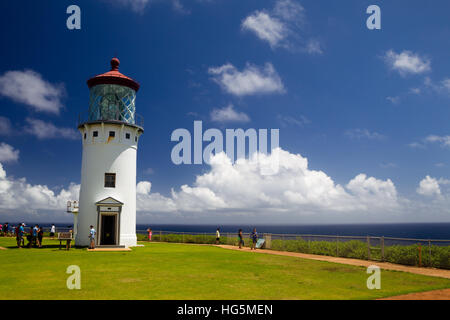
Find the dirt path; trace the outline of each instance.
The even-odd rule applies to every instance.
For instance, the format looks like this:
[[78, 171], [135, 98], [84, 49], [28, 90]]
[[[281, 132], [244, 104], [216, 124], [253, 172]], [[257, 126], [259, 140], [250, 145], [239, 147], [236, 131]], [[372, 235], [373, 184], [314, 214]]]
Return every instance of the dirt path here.
[[0, 246], [0, 250], [7, 250], [7, 248], [1, 247]]
[[396, 296], [380, 299], [378, 300], [450, 300], [450, 289], [446, 289], [442, 290], [437, 290], [418, 293], [413, 293], [404, 295]]
[[[291, 252], [280, 251], [261, 249], [256, 249], [254, 253], [263, 253], [302, 258], [323, 261], [366, 267], [373, 265], [380, 267], [381, 269], [407, 272], [429, 276], [440, 277], [450, 279], [450, 270], [427, 268], [422, 268], [395, 264], [384, 262], [362, 260], [356, 259], [325, 256]], [[251, 251], [250, 248], [244, 248], [240, 249], [236, 246], [224, 245], [217, 245], [219, 247], [232, 250], [245, 251]]]

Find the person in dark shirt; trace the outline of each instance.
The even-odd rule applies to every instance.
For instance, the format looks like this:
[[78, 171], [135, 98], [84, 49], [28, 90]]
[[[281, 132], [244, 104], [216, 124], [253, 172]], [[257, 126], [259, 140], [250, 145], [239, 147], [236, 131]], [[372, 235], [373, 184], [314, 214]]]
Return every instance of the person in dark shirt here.
[[245, 245], [244, 242], [243, 238], [242, 229], [239, 229], [238, 235], [239, 247], [241, 250], [242, 248], [242, 246]]
[[252, 233], [251, 233], [250, 237], [252, 241], [251, 251], [252, 250], [256, 250], [256, 244], [258, 240], [258, 235], [256, 231], [256, 228], [254, 228]]
[[42, 248], [42, 242], [44, 231], [42, 227], [40, 225], [38, 231], [37, 237], [38, 235], [38, 240], [39, 248]]

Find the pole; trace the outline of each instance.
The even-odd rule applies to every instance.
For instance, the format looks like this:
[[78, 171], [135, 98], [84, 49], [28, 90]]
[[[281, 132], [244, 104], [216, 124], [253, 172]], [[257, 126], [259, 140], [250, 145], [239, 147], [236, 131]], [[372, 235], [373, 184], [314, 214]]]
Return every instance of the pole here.
[[421, 267], [422, 263], [422, 247], [420, 242], [419, 245], [419, 249], [418, 247], [419, 253], [419, 267]]
[[385, 259], [385, 253], [384, 249], [385, 251], [384, 244], [384, 236], [382, 236], [381, 239], [381, 258], [383, 262]]
[[336, 236], [336, 257], [340, 256], [339, 255], [338, 251], [339, 241], [339, 236]]
[[433, 266], [432, 265], [432, 261], [431, 248], [431, 240], [428, 240], [429, 254], [429, 267]]
[[367, 240], [368, 256], [368, 260], [372, 259], [371, 258], [370, 245], [370, 236], [367, 236]]

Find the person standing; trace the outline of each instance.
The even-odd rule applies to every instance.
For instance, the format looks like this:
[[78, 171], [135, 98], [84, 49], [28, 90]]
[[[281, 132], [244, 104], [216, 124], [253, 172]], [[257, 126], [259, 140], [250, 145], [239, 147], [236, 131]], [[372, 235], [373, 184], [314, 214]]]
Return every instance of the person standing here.
[[39, 246], [38, 236], [38, 232], [39, 228], [38, 225], [34, 225], [36, 226], [32, 229], [32, 239], [33, 245], [34, 247]]
[[69, 238], [66, 242], [66, 250], [70, 250], [71, 248], [71, 242], [73, 238], [73, 231], [72, 227], [69, 227], [70, 239]]
[[216, 244], [217, 246], [220, 242], [220, 228], [217, 228], [216, 233]]
[[251, 251], [252, 250], [256, 250], [256, 244], [258, 239], [258, 235], [256, 231], [256, 228], [254, 228], [252, 233], [251, 233], [250, 237], [252, 241]]
[[21, 246], [24, 246], [24, 241], [23, 236], [25, 231], [24, 228], [24, 224], [22, 223], [17, 229], [17, 243], [19, 248], [21, 248]]
[[95, 239], [96, 231], [92, 225], [90, 227], [89, 240], [90, 238], [90, 247], [88, 248], [92, 249], [95, 249]]
[[53, 241], [56, 232], [56, 228], [54, 224], [52, 224], [50, 231], [50, 236], [52, 239]]
[[5, 223], [3, 227], [4, 236], [8, 237], [9, 235], [9, 223]]
[[243, 244], [245, 246], [243, 238], [242, 229], [239, 229], [238, 236], [239, 245], [239, 249], [242, 249]]
[[44, 231], [44, 229], [40, 226], [39, 225], [38, 234], [38, 240], [39, 248], [42, 248], [42, 242]]
[[0, 224], [0, 235], [3, 235], [2, 231], [3, 233], [3, 226], [4, 225]]
[[148, 241], [151, 241], [152, 239], [152, 229], [150, 228], [147, 229], [148, 237]]

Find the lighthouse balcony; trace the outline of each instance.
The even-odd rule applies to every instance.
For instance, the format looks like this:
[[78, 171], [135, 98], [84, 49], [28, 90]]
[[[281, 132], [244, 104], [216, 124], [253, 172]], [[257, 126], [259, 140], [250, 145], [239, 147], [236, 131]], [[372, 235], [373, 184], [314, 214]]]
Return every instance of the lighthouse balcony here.
[[129, 114], [125, 115], [119, 110], [114, 110], [116, 111], [111, 111], [100, 113], [94, 115], [90, 112], [84, 112], [79, 114], [78, 119], [78, 124], [77, 122], [78, 127], [82, 126], [88, 123], [109, 123], [124, 124], [142, 129], [143, 132], [144, 124], [144, 120], [143, 116], [135, 113], [130, 118]]

